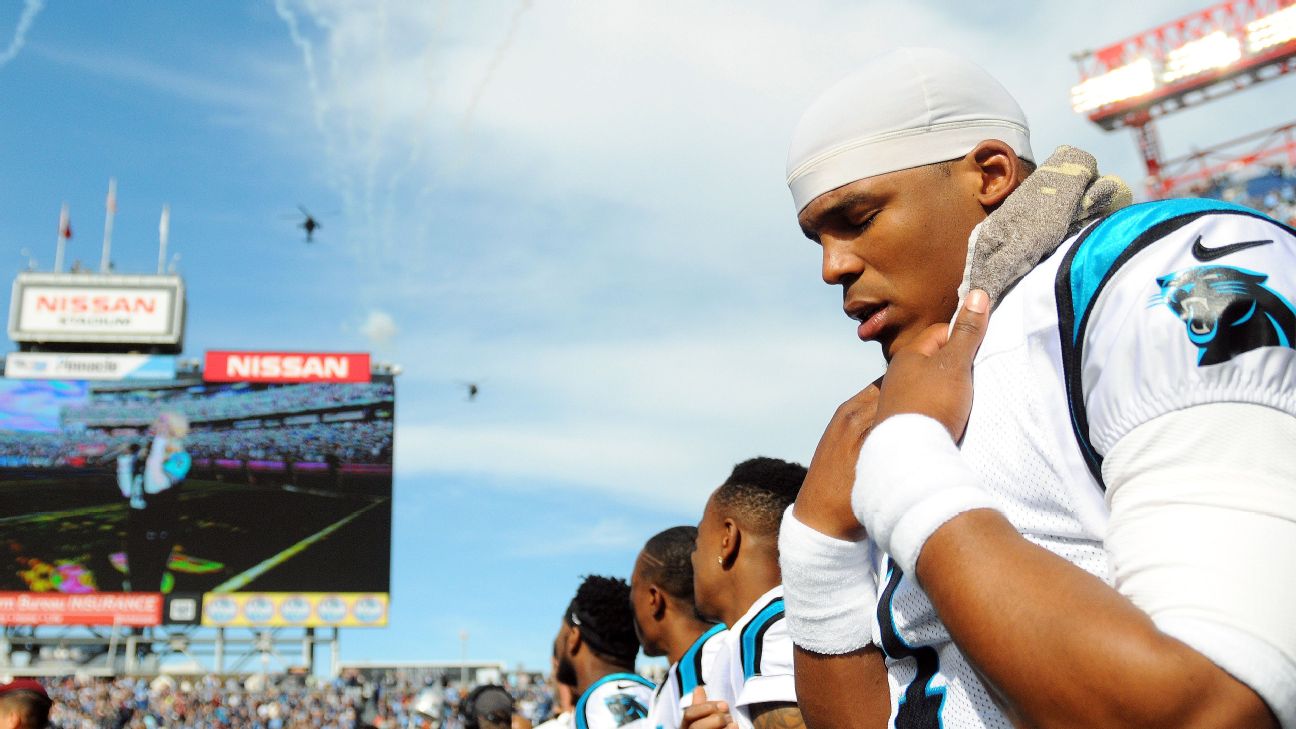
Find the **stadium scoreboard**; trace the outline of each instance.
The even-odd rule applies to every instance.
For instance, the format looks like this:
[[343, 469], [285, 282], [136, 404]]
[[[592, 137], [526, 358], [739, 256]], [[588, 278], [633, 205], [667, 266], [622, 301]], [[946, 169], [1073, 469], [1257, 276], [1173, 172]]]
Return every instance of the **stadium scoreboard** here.
[[[372, 374], [367, 353], [212, 352], [206, 357], [211, 377], [192, 372], [158, 377], [169, 369], [150, 362], [164, 355], [11, 353], [5, 369], [21, 363], [21, 377], [0, 377], [0, 490], [8, 549], [0, 558], [0, 625], [118, 625], [199, 624], [218, 627], [382, 627], [387, 621], [390, 566], [395, 389], [392, 375]], [[81, 370], [114, 371], [117, 377], [67, 378], [69, 359]], [[260, 362], [257, 376], [231, 378], [249, 362]]]

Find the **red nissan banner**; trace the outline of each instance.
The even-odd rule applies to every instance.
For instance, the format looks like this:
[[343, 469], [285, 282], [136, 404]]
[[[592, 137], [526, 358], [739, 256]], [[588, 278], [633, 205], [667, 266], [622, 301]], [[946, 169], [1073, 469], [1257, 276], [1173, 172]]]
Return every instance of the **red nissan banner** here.
[[245, 352], [230, 351], [207, 351], [203, 375], [204, 381], [213, 382], [295, 383], [310, 382], [343, 382], [366, 383], [371, 381], [370, 355], [366, 353]]
[[0, 592], [0, 625], [11, 626], [54, 625], [87, 626], [156, 626], [162, 623], [163, 596], [159, 593], [129, 593], [111, 592], [80, 594], [11, 592]]

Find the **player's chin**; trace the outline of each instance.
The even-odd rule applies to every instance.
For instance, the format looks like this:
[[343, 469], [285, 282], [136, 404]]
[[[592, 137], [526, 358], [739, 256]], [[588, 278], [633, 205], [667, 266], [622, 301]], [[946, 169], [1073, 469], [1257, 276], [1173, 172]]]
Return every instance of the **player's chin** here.
[[909, 342], [916, 340], [918, 332], [910, 332], [907, 328], [897, 327], [884, 330], [872, 339], [880, 345], [885, 360], [889, 362], [897, 353], [905, 348]]

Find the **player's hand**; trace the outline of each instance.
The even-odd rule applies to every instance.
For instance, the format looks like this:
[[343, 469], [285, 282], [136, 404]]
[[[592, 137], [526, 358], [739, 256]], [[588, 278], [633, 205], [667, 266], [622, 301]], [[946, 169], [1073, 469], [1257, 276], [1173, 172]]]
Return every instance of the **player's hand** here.
[[974, 290], [968, 294], [951, 330], [946, 324], [933, 325], [923, 332], [914, 343], [900, 350], [893, 356], [883, 380], [877, 408], [877, 423], [892, 415], [910, 413], [926, 415], [943, 424], [956, 442], [961, 439], [969, 416], [973, 398], [972, 377], [972, 363], [984, 337], [989, 317], [989, 299], [984, 291]]
[[852, 512], [851, 495], [855, 477], [855, 468], [864, 439], [877, 421], [880, 378], [837, 408], [818, 445], [803, 485], [798, 494], [794, 512], [797, 519], [807, 526], [831, 537], [853, 541], [862, 539], [867, 535]]
[[692, 695], [692, 704], [683, 711], [680, 729], [737, 729], [737, 725], [733, 720], [726, 702], [722, 701], [708, 701], [703, 686], [697, 686]]

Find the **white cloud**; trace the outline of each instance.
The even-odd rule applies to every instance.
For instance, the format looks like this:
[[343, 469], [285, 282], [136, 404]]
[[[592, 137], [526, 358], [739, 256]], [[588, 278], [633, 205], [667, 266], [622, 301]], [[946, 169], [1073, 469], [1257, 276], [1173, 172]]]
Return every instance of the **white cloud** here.
[[384, 346], [398, 334], [399, 329], [392, 315], [383, 310], [375, 309], [369, 311], [360, 329], [361, 333], [375, 346]]
[[643, 542], [642, 527], [632, 524], [626, 518], [601, 518], [580, 530], [559, 534], [548, 533], [517, 546], [513, 551], [517, 556], [539, 557], [623, 550], [639, 547]]
[[[1126, 134], [1105, 134], [1067, 108], [1068, 88], [1077, 80], [1069, 53], [1103, 44], [1183, 14], [1176, 0], [1156, 0], [1123, 8], [1121, 17], [1095, 24], [1091, 5], [1042, 3], [993, 8], [964, 4], [648, 0], [477, 4], [284, 0], [298, 17], [302, 39], [311, 44], [317, 76], [315, 99], [286, 109], [323, 110], [319, 131], [286, 141], [328, 151], [330, 178], [345, 205], [353, 251], [361, 260], [398, 262], [360, 270], [367, 292], [404, 323], [393, 344], [407, 371], [399, 437], [398, 466], [403, 473], [457, 472], [556, 482], [689, 507], [734, 461], [759, 453], [806, 460], [835, 405], [878, 375], [881, 364], [873, 349], [862, 349], [816, 277], [817, 253], [798, 238], [782, 176], [789, 131], [807, 101], [869, 55], [904, 42], [939, 45], [974, 57], [1013, 90], [1032, 121], [1038, 155], [1066, 142], [1095, 151], [1105, 168], [1139, 181], [1140, 163]], [[490, 386], [476, 403], [464, 404], [457, 381], [486, 378]], [[309, 95], [304, 78], [283, 94]]]
[[66, 48], [33, 43], [32, 52], [46, 60], [83, 72], [125, 83], [149, 88], [185, 100], [240, 111], [268, 105], [268, 97], [241, 84], [212, 78], [209, 73], [180, 70], [172, 66], [163, 66], [116, 51], [109, 52]]
[[25, 0], [23, 10], [20, 16], [9, 44], [0, 54], [0, 68], [4, 67], [16, 57], [22, 49], [26, 42], [26, 38], [36, 18], [44, 6], [44, 0]]
[[[498, 357], [485, 373], [491, 397], [446, 412], [439, 418], [403, 415], [397, 431], [397, 467], [399, 474], [446, 473], [487, 475], [515, 482], [558, 483], [621, 496], [629, 500], [650, 498], [662, 508], [695, 509], [735, 462], [760, 454], [808, 462], [819, 434], [837, 405], [880, 374], [880, 362], [873, 350], [815, 335], [767, 340], [754, 329], [730, 332], [724, 337], [675, 337], [642, 342], [554, 343], [516, 358]], [[499, 344], [501, 352], [517, 348], [508, 342]], [[433, 374], [448, 383], [449, 374]]]

